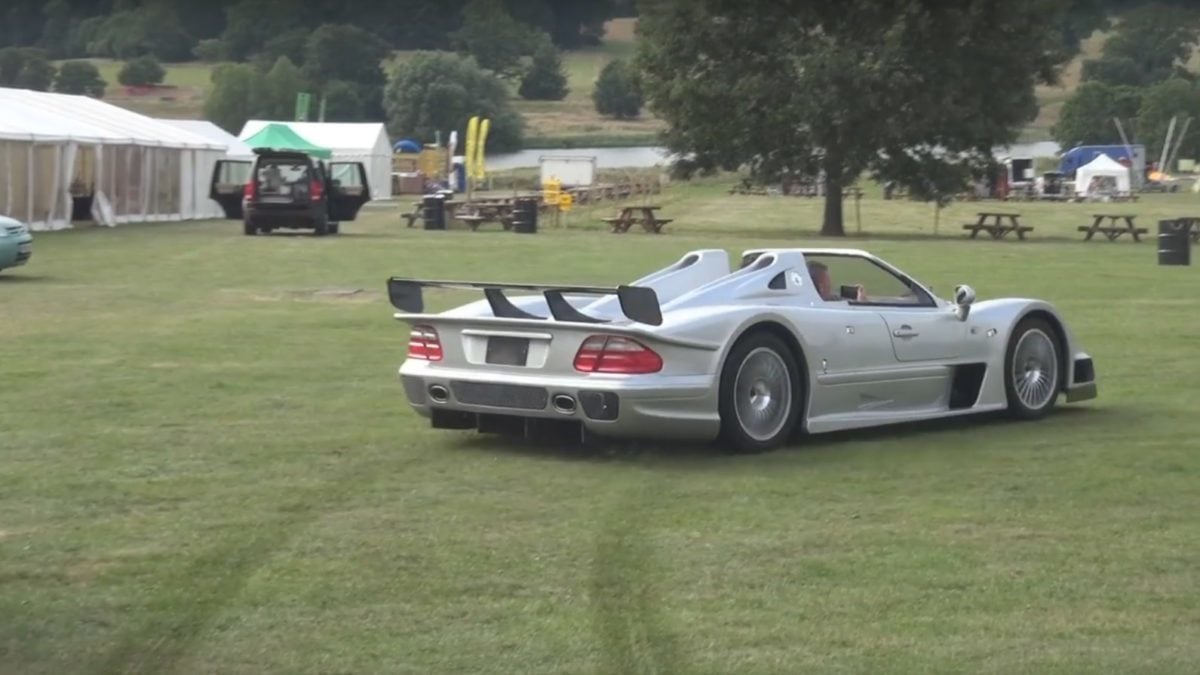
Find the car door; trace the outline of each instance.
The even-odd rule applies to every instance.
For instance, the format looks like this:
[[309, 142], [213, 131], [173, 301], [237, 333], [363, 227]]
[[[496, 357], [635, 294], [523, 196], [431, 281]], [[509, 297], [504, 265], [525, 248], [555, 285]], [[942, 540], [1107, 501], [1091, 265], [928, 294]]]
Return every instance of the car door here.
[[880, 313], [887, 324], [896, 359], [901, 362], [924, 362], [954, 359], [960, 355], [966, 334], [966, 323], [958, 319], [955, 313], [946, 307], [901, 308], [895, 307], [881, 308]]
[[243, 197], [246, 183], [251, 175], [251, 161], [243, 160], [218, 160], [214, 166], [210, 184], [210, 198], [217, 202], [223, 210], [227, 219], [239, 220], [243, 218]]
[[[898, 419], [936, 409], [948, 386], [950, 371], [937, 361], [950, 358], [958, 353], [964, 328], [948, 307], [939, 307], [933, 297], [914, 281], [861, 254], [847, 252], [805, 253], [810, 270], [820, 270], [813, 278], [825, 307], [824, 317], [836, 318], [847, 334], [837, 347], [842, 359], [849, 361], [850, 371], [834, 370], [832, 357], [828, 375], [817, 379], [830, 385], [830, 392], [841, 392], [840, 399], [833, 402], [859, 418]], [[862, 340], [864, 328], [872, 328], [867, 341]], [[876, 323], [867, 322], [867, 315]], [[853, 322], [856, 315], [864, 317]]]
[[820, 307], [800, 311], [796, 317], [797, 328], [805, 337], [810, 366], [813, 372], [816, 388], [812, 393], [808, 414], [811, 421], [827, 416], [837, 417], [887, 407], [890, 399], [885, 383], [896, 366], [889, 340], [887, 325], [879, 314], [866, 308], [851, 307], [844, 303], [830, 303]]
[[354, 221], [361, 206], [371, 199], [365, 167], [361, 162], [331, 162], [328, 170], [330, 221]]

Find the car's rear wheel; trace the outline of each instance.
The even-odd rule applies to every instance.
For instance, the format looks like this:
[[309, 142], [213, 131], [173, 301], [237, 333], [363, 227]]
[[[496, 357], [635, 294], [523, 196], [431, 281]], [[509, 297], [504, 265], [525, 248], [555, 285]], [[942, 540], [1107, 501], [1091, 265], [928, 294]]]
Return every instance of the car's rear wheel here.
[[1038, 419], [1047, 414], [1054, 405], [1061, 387], [1061, 360], [1056, 331], [1044, 319], [1028, 318], [1019, 323], [1011, 337], [1006, 351], [1005, 368], [1005, 379], [1008, 408], [1011, 415], [1020, 419]]
[[258, 228], [249, 220], [244, 220], [244, 234], [247, 236], [253, 236], [257, 234]]
[[336, 222], [332, 222], [328, 224], [328, 229], [329, 233], [334, 234], [338, 234], [340, 230], [340, 223]]
[[721, 421], [721, 440], [726, 450], [741, 453], [760, 452], [776, 448], [788, 440], [796, 428], [802, 406], [803, 394], [799, 367], [791, 351], [781, 339], [767, 332], [755, 332], [741, 339], [730, 352], [721, 374], [719, 398], [719, 410]]
[[329, 232], [329, 226], [328, 221], [322, 218], [316, 221], [314, 229], [316, 236], [326, 236]]

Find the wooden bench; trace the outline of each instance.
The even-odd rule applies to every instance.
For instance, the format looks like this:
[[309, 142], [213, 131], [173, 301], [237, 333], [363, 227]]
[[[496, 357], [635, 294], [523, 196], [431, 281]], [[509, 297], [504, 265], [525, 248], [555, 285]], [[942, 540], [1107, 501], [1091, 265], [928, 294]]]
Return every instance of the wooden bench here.
[[[1086, 232], [1085, 241], [1090, 240], [1098, 233], [1104, 234], [1109, 241], [1113, 241], [1125, 234], [1130, 234], [1135, 241], [1141, 241], [1140, 235], [1148, 233], [1147, 228], [1137, 228], [1134, 223], [1135, 215], [1131, 214], [1093, 214], [1094, 222], [1089, 226], [1077, 226], [1077, 231]], [[1107, 219], [1111, 224], [1105, 227], [1102, 223]], [[1121, 222], [1125, 224], [1117, 224]]]

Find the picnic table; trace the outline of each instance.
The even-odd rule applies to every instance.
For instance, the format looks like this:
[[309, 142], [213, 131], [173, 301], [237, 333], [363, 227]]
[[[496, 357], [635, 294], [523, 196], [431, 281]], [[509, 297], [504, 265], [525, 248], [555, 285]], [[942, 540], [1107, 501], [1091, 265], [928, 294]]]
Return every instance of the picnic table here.
[[975, 239], [981, 230], [989, 233], [993, 239], [1002, 239], [1010, 233], [1016, 233], [1019, 239], [1025, 240], [1025, 233], [1033, 230], [1033, 226], [1024, 226], [1020, 224], [1020, 214], [1007, 212], [977, 212], [978, 220], [974, 223], [963, 224], [962, 229], [971, 231], [970, 238]]
[[1200, 217], [1183, 217], [1175, 220], [1183, 228], [1188, 232], [1191, 239], [1194, 242], [1200, 243]]
[[[1140, 241], [1140, 235], [1147, 233], [1147, 228], [1137, 228], [1134, 223], [1135, 214], [1093, 214], [1094, 222], [1089, 226], [1077, 226], [1078, 231], [1087, 233], [1084, 240], [1090, 240], [1098, 233], [1103, 233], [1109, 241], [1114, 241], [1124, 234], [1130, 234], [1135, 241]], [[1104, 225], [1105, 220], [1109, 221], [1109, 225]]]
[[[424, 218], [424, 204], [423, 199], [413, 202], [414, 206], [413, 210], [405, 213], [401, 213], [401, 219], [405, 221], [407, 227], [412, 228], [416, 220]], [[447, 215], [453, 214], [455, 209], [461, 202], [453, 200], [446, 200], [444, 203]]]
[[510, 230], [512, 226], [512, 203], [494, 202], [470, 203], [464, 204], [460, 214], [457, 210], [454, 218], [467, 224], [472, 231], [476, 231], [481, 224], [489, 222], [500, 222], [505, 230]]
[[[638, 206], [623, 206], [616, 217], [601, 219], [611, 226], [613, 233], [626, 233], [634, 223], [640, 223], [645, 231], [657, 234], [661, 232], [662, 226], [670, 222], [674, 219], [664, 219], [656, 217], [655, 212], [663, 207], [651, 205], [642, 205]], [[641, 217], [636, 216], [637, 211], [641, 213]]]

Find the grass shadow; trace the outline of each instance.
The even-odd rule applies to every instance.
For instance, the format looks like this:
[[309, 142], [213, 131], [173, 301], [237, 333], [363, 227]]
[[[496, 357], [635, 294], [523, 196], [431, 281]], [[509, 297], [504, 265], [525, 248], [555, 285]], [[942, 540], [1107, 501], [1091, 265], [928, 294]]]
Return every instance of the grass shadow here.
[[[538, 458], [568, 461], [607, 462], [637, 462], [650, 461], [691, 465], [702, 464], [721, 465], [755, 456], [726, 452], [718, 441], [704, 442], [599, 439], [590, 437], [586, 442], [558, 441], [462, 431], [461, 441], [454, 444], [461, 451], [493, 454], [502, 453]], [[967, 430], [983, 431], [1021, 424], [1036, 424], [1058, 420], [1070, 420], [1074, 423], [1092, 419], [1102, 413], [1105, 421], [1113, 421], [1115, 411], [1106, 408], [1057, 406], [1043, 421], [1023, 422], [1009, 418], [1004, 411], [979, 413], [938, 419], [878, 426], [810, 435], [801, 434], [775, 452], [820, 453], [832, 452], [854, 443], [885, 440], [903, 441], [926, 436], [934, 441], [939, 435]]]
[[55, 278], [41, 275], [9, 274], [0, 271], [0, 284], [13, 284], [24, 283], [47, 282], [53, 282]]

